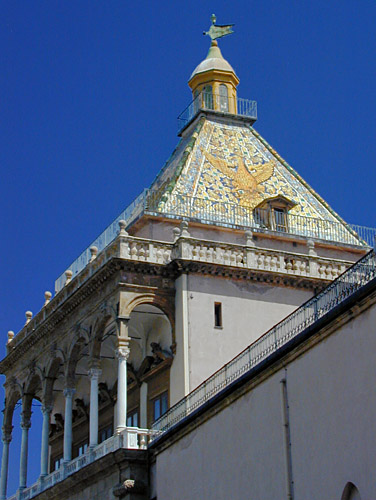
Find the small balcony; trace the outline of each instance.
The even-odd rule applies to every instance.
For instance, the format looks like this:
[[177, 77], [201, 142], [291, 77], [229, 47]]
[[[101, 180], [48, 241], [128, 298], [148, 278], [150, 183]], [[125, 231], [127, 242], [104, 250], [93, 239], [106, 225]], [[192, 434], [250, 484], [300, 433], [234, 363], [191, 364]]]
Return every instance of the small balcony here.
[[204, 92], [200, 92], [194, 99], [184, 110], [178, 117], [178, 135], [182, 131], [193, 118], [201, 111], [206, 110], [232, 115], [235, 115], [250, 118], [254, 123], [257, 119], [257, 102], [250, 100], [237, 97], [229, 97], [226, 95], [222, 95]]

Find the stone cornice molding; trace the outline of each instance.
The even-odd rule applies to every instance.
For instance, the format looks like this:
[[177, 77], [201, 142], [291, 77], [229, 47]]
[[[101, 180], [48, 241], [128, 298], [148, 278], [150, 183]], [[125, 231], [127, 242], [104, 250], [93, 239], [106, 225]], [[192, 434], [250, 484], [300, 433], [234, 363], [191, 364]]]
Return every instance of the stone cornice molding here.
[[236, 244], [197, 239], [190, 237], [180, 237], [172, 243], [127, 236], [116, 239], [63, 288], [7, 345], [8, 355], [0, 363], [0, 373], [5, 373], [42, 338], [44, 345], [48, 344], [58, 325], [86, 299], [98, 291], [119, 271], [134, 272], [143, 275], [151, 275], [174, 279], [182, 272], [191, 272], [219, 276], [240, 278], [286, 286], [307, 288], [312, 290], [323, 286], [343, 272], [351, 263], [346, 261], [290, 252], [259, 248]]

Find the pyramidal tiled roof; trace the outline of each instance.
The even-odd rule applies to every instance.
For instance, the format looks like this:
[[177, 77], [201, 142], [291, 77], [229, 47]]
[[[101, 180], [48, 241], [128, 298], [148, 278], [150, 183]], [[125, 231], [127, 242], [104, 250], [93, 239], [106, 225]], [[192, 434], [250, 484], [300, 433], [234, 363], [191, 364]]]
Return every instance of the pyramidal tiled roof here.
[[200, 209], [207, 214], [216, 212], [224, 219], [228, 210], [235, 206], [249, 213], [268, 199], [282, 197], [290, 201], [290, 214], [325, 221], [339, 223], [353, 234], [350, 228], [308, 184], [278, 154], [252, 127], [246, 124], [218, 120], [214, 117], [201, 116], [194, 128], [182, 138], [172, 155], [151, 186], [153, 194], [153, 206], [156, 212], [168, 214], [181, 209], [184, 203], [190, 206], [190, 215], [200, 218]]

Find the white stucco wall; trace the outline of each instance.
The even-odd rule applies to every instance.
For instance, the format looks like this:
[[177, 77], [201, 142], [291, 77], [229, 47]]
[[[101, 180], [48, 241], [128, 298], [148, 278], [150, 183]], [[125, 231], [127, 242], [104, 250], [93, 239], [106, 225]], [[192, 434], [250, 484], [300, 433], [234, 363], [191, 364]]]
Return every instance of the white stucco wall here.
[[[188, 275], [188, 287], [189, 373], [190, 390], [194, 389], [199, 384], [273, 326], [311, 297], [313, 292], [305, 290], [281, 287], [258, 283], [206, 276]], [[222, 310], [223, 328], [219, 329], [214, 327], [214, 302], [222, 302]]]
[[158, 455], [156, 461], [156, 479], [158, 500], [190, 500], [194, 498], [209, 500], [233, 499], [272, 500], [286, 499], [286, 473], [280, 380], [286, 376], [289, 402], [294, 496], [295, 500], [340, 500], [345, 485], [349, 480], [357, 486], [362, 500], [376, 499], [376, 484], [374, 478], [374, 466], [376, 462], [376, 429], [374, 422], [376, 407], [376, 306], [342, 327], [326, 339], [289, 364], [285, 370], [279, 371], [196, 429]]

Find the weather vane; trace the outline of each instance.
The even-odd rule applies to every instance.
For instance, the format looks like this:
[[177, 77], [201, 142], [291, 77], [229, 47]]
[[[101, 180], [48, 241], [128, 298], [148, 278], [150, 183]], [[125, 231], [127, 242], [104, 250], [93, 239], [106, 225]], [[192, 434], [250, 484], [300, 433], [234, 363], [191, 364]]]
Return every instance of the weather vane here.
[[223, 25], [216, 25], [216, 18], [215, 14], [212, 14], [211, 19], [212, 20], [212, 24], [210, 28], [206, 33], [204, 30], [203, 34], [206, 35], [210, 36], [211, 40], [215, 40], [219, 38], [230, 34], [234, 32], [232, 28], [235, 24]]

